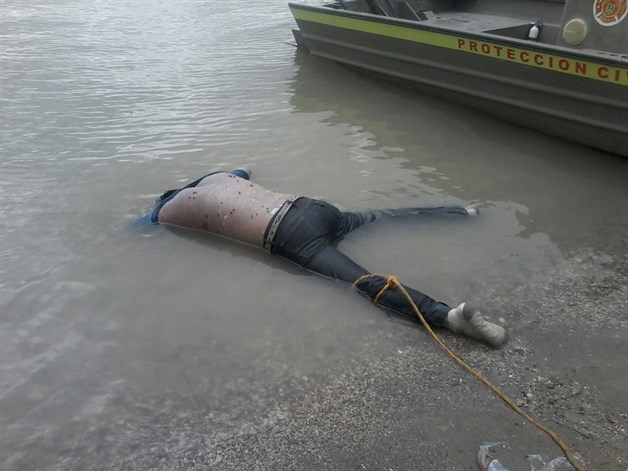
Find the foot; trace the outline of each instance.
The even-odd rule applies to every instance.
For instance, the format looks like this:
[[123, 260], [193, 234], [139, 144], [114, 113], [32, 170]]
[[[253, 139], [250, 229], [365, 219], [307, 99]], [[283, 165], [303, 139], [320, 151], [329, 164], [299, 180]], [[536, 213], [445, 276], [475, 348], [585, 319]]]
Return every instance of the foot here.
[[474, 217], [478, 216], [480, 211], [479, 207], [473, 206], [469, 206], [471, 207], [466, 207], [465, 209], [470, 217]]
[[471, 303], [462, 303], [457, 307], [449, 311], [447, 318], [447, 327], [454, 332], [463, 334], [484, 342], [496, 348], [504, 344], [508, 339], [508, 335], [503, 327], [492, 323], [485, 320], [479, 311]]

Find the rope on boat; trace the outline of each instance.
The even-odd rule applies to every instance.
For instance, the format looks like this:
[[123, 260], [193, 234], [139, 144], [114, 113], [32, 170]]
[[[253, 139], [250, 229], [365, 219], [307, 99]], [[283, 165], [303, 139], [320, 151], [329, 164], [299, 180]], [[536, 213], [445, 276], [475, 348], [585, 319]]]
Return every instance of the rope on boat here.
[[[441, 348], [460, 365], [480, 381], [512, 409], [515, 413], [546, 434], [560, 447], [569, 463], [574, 467], [576, 471], [587, 471], [571, 451], [567, 444], [554, 432], [533, 418], [521, 409], [508, 395], [503, 392], [487, 378], [474, 368], [469, 365], [446, 345], [430, 327], [407, 291], [396, 276], [388, 275], [386, 284], [379, 292], [374, 299], [375, 304], [383, 294], [388, 290], [392, 288], [398, 288], [406, 298], [422, 324], [430, 335]], [[373, 275], [365, 275], [354, 281], [354, 286], [365, 279]]]

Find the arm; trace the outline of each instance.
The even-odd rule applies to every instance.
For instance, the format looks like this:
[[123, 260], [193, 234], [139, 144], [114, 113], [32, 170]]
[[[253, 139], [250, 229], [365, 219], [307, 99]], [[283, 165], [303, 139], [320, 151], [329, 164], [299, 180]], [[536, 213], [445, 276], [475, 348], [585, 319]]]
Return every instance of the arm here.
[[233, 170], [229, 173], [239, 177], [246, 180], [249, 180], [252, 173], [250, 169], [246, 167], [244, 167], [237, 169]]

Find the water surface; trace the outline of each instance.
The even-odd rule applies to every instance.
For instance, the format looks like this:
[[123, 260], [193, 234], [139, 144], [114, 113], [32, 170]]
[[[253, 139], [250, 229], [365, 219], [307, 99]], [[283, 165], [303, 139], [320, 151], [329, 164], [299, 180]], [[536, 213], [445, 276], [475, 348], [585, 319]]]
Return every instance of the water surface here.
[[628, 230], [626, 160], [511, 125], [297, 52], [289, 43], [294, 24], [286, 4], [268, 1], [42, 1], [4, 0], [1, 10], [1, 252], [1, 462], [5, 470], [103, 468], [108, 448], [132, 450], [139, 455], [161, 449], [151, 412], [182, 418], [202, 412], [207, 426], [205, 448], [264, 426], [258, 411], [272, 410], [291, 390], [304, 391], [360, 358], [368, 342], [384, 357], [404, 343], [407, 329], [340, 285], [319, 279], [252, 249], [223, 240], [159, 228], [134, 228], [131, 221], [147, 211], [160, 193], [213, 170], [248, 165], [256, 181], [278, 191], [322, 197], [346, 209], [442, 204], [479, 204], [482, 217], [464, 222], [413, 221], [362, 228], [342, 243], [343, 250], [373, 272], [397, 274], [402, 280], [452, 304], [478, 298], [488, 315], [516, 324], [516, 313], [492, 312], [486, 288], [512, 289], [581, 251], [605, 252], [611, 259], [624, 256]]

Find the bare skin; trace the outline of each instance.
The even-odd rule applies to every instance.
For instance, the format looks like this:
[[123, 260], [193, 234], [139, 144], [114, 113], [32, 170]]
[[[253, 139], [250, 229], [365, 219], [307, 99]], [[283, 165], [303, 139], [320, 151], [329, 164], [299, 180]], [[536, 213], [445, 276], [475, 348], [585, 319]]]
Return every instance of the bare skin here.
[[183, 190], [170, 201], [164, 205], [159, 214], [159, 223], [204, 231], [232, 239], [262, 249], [265, 231], [272, 217], [291, 195], [268, 190], [257, 184], [228, 173], [218, 173], [205, 178], [196, 187]]

